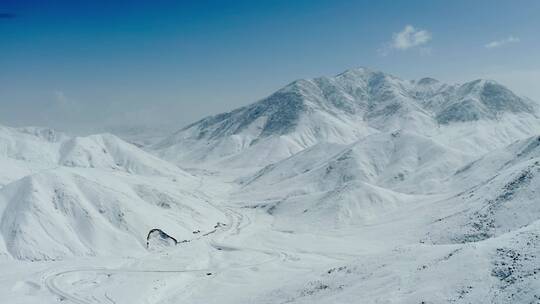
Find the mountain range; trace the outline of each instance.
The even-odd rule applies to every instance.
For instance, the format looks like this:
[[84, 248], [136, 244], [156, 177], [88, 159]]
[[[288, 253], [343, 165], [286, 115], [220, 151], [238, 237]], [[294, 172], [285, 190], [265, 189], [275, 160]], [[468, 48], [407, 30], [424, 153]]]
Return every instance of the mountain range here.
[[[365, 68], [349, 70], [334, 77], [323, 77], [295, 81], [260, 101], [233, 111], [205, 118], [182, 129], [151, 147], [159, 155], [176, 163], [193, 163], [220, 164], [230, 167], [260, 167], [286, 158], [318, 143], [324, 142], [348, 144], [375, 133], [405, 130], [432, 137], [470, 123], [503, 120], [510, 116], [512, 121], [505, 132], [530, 133], [521, 126], [537, 119], [538, 104], [526, 98], [519, 97], [504, 86], [489, 80], [477, 80], [461, 84], [449, 85], [428, 77], [417, 81], [406, 81], [391, 75]], [[506, 139], [502, 144], [510, 143]]]
[[0, 263], [5, 271], [0, 277], [0, 301], [13, 303], [54, 303], [65, 300], [77, 303], [317, 303], [431, 303], [537, 303], [540, 295], [540, 105], [492, 80], [478, 80], [452, 85], [430, 78], [407, 80], [366, 68], [356, 68], [334, 76], [298, 80], [252, 104], [194, 122], [172, 134], [137, 139], [131, 132], [125, 140], [109, 133], [74, 137], [47, 128], [0, 128]]

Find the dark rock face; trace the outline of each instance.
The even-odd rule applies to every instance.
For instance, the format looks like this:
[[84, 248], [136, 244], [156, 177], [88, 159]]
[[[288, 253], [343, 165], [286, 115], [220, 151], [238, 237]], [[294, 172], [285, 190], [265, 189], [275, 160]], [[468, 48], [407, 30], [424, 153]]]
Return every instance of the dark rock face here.
[[178, 242], [175, 238], [169, 235], [160, 229], [151, 229], [147, 236], [147, 249], [156, 250], [163, 249], [169, 247], [175, 246], [179, 243]]
[[304, 98], [298, 91], [290, 90], [281, 90], [254, 104], [226, 113], [220, 114], [206, 118], [188, 126], [181, 130], [181, 131], [196, 127], [198, 131], [197, 139], [216, 139], [237, 134], [246, 129], [258, 119], [262, 117], [267, 118], [262, 127], [261, 137], [285, 134], [293, 130], [296, 125], [301, 113], [305, 110]]
[[[253, 121], [259, 117], [261, 113], [266, 113], [267, 119], [262, 131], [261, 136], [269, 136], [275, 134], [285, 134], [291, 131], [295, 127], [301, 112], [303, 111], [305, 106], [303, 102], [302, 97], [298, 92], [277, 92], [249, 112], [248, 111], [247, 119]], [[248, 127], [251, 122], [243, 122], [239, 127], [240, 130]]]
[[445, 109], [437, 115], [437, 121], [442, 124], [448, 124], [452, 122], [461, 122], [478, 120], [484, 115], [482, 109], [472, 100], [465, 100], [465, 101], [458, 103], [452, 105]]
[[439, 81], [433, 78], [427, 77], [421, 79], [416, 83], [419, 85], [433, 85], [439, 83]]
[[481, 94], [481, 99], [483, 104], [488, 108], [493, 111], [500, 112], [506, 111], [513, 112], [525, 112], [533, 110], [524, 101], [513, 93], [513, 92], [501, 85], [493, 82], [487, 82], [483, 87]]

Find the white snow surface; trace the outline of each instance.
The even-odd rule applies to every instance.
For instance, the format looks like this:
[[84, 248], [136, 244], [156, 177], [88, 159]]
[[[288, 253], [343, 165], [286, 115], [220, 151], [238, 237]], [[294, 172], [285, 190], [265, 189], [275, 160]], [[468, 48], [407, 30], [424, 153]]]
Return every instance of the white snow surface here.
[[431, 78], [411, 81], [361, 67], [333, 77], [298, 80], [259, 102], [227, 113], [205, 118], [143, 149], [110, 134], [72, 137], [45, 128], [0, 128], [0, 303], [464, 303], [540, 303], [540, 122], [537, 104], [490, 80], [477, 80], [463, 84], [445, 84]]

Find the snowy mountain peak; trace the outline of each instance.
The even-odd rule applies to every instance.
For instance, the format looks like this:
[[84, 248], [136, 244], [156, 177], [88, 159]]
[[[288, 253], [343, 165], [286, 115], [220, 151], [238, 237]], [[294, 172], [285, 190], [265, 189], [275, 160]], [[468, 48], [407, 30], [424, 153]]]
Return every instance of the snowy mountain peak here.
[[356, 68], [348, 69], [341, 73], [340, 73], [334, 77], [338, 79], [341, 78], [354, 78], [358, 79], [370, 77], [371, 75], [379, 73], [383, 73], [366, 67], [365, 67], [358, 67]]
[[510, 90], [502, 85], [492, 80], [487, 80], [479, 79], [458, 86], [454, 86], [446, 92], [444, 108], [437, 114], [437, 120], [441, 123], [447, 124], [453, 122], [467, 121], [483, 119], [495, 119], [506, 113], [534, 113], [534, 105], [529, 101], [519, 97]]
[[332, 78], [339, 79], [356, 79], [356, 80], [376, 78], [381, 79], [381, 78], [394, 79], [402, 81], [400, 78], [388, 73], [366, 67], [355, 67], [357, 68], [348, 69]]

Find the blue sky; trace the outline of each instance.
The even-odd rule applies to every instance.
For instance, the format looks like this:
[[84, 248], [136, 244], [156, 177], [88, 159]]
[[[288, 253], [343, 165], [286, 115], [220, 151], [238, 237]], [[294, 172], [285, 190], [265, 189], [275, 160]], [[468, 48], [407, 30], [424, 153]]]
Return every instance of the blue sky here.
[[429, 76], [452, 82], [460, 82], [482, 77], [498, 80], [521, 94], [540, 100], [540, 17], [540, 1], [339, 1], [305, 0], [286, 1], [108, 1], [0, 0], [0, 107], [0, 123], [11, 125], [44, 125], [73, 130], [107, 124], [173, 124], [180, 126], [207, 115], [227, 110], [258, 100], [294, 79], [336, 74], [348, 68], [366, 66], [409, 79]]

